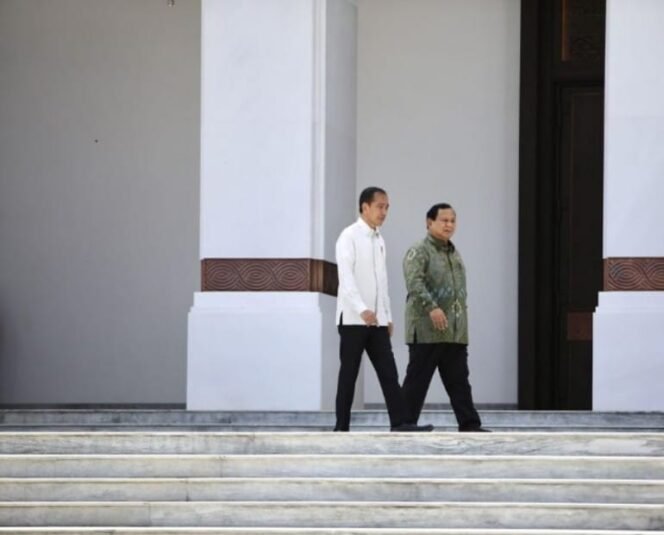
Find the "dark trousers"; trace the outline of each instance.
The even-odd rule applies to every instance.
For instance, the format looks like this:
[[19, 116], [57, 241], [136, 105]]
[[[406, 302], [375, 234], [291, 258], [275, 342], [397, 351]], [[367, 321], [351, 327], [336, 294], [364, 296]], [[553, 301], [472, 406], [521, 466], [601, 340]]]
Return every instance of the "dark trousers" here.
[[398, 374], [387, 327], [383, 327], [352, 325], [340, 325], [338, 329], [340, 336], [340, 366], [338, 380], [336, 400], [336, 423], [335, 430], [344, 431], [349, 430], [351, 410], [355, 389], [355, 385], [359, 371], [362, 355], [365, 349], [376, 372], [386, 403], [391, 426], [396, 426], [405, 422], [408, 416], [398, 379]]
[[450, 400], [460, 430], [475, 429], [481, 427], [481, 422], [473, 402], [467, 361], [468, 355], [466, 345], [453, 343], [434, 343], [430, 344], [417, 343], [409, 345], [409, 362], [402, 390], [409, 410], [411, 423], [416, 423], [419, 417], [435, 370], [438, 369], [442, 381]]

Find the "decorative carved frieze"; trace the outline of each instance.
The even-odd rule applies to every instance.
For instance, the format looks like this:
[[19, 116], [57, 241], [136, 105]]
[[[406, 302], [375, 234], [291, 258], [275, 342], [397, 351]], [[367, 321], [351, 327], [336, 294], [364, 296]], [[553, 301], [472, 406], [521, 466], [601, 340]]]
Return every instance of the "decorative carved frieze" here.
[[643, 257], [639, 258], [608, 258], [604, 260], [604, 291], [664, 291], [664, 258], [658, 257]]
[[328, 295], [336, 296], [338, 283], [336, 265], [327, 261], [312, 259], [257, 259], [202, 259], [202, 291], [307, 291], [324, 293]]

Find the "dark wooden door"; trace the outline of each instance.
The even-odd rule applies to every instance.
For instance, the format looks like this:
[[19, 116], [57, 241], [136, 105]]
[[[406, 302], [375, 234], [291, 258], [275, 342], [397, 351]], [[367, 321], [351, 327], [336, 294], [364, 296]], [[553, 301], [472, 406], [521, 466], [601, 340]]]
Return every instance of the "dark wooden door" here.
[[521, 58], [519, 238], [519, 407], [526, 409], [590, 409], [592, 397], [592, 315], [602, 283], [602, 211], [605, 0], [521, 0]]
[[597, 296], [602, 287], [603, 266], [602, 257], [603, 161], [603, 87], [595, 85], [587, 87], [567, 86], [561, 89], [558, 100], [559, 118], [556, 158], [558, 165], [554, 232], [557, 239], [554, 254], [556, 280], [554, 301], [557, 336], [555, 352], [555, 406], [560, 409], [590, 409], [592, 404], [592, 314], [597, 304]]

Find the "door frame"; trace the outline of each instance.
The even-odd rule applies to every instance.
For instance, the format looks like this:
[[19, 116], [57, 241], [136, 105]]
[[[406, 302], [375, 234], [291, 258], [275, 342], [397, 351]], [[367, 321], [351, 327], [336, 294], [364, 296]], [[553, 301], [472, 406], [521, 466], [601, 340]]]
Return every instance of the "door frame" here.
[[556, 142], [557, 128], [556, 91], [565, 83], [604, 83], [603, 47], [601, 57], [592, 62], [563, 62], [555, 52], [562, 50], [563, 12], [567, 0], [521, 0], [521, 11], [519, 153], [519, 248], [518, 271], [518, 405], [520, 409], [558, 409], [556, 391], [557, 358], [555, 351], [557, 334], [552, 327], [557, 320], [555, 309], [555, 285], [556, 281], [555, 250], [551, 245], [556, 236], [554, 201], [556, 190]]

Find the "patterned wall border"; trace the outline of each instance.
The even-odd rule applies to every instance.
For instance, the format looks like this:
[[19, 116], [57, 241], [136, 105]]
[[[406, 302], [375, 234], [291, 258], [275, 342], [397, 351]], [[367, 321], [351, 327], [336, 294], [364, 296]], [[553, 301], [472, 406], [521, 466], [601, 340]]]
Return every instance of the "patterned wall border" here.
[[201, 264], [202, 274], [202, 291], [302, 291], [319, 292], [336, 297], [338, 282], [336, 264], [321, 260], [304, 258], [302, 259], [203, 259]]
[[604, 259], [604, 291], [664, 291], [664, 258], [660, 257], [655, 257], [625, 258], [608, 258]]

